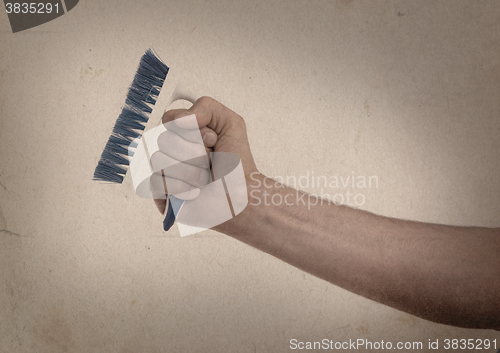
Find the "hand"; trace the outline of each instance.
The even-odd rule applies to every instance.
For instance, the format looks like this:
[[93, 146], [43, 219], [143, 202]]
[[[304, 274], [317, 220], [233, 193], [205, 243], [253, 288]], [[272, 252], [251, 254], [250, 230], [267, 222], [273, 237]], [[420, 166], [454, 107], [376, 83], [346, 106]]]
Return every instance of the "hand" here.
[[[165, 123], [195, 114], [206, 152], [231, 152], [236, 154], [241, 158], [246, 179], [248, 180], [253, 173], [258, 172], [251, 153], [246, 132], [246, 127], [243, 118], [214, 99], [207, 97], [202, 97], [196, 101], [194, 105], [187, 110], [181, 109], [166, 111], [161, 121]], [[209, 176], [206, 166], [200, 159], [182, 167], [183, 173], [178, 174], [187, 175], [183, 172], [189, 169], [190, 178], [176, 179], [175, 170], [164, 176], [171, 179], [172, 183], [177, 185], [181, 193], [175, 193], [178, 198], [189, 200], [196, 198], [199, 194], [199, 188], [208, 182]], [[189, 140], [189, 131], [192, 126], [182, 126], [182, 124], [176, 124], [180, 130], [166, 132], [164, 138], [157, 140], [160, 150], [151, 157], [152, 165], [160, 165], [165, 162], [165, 158], [171, 158], [183, 161], [183, 155], [172, 156], [170, 145], [180, 141], [186, 149], [175, 147], [176, 152], [196, 148]], [[155, 203], [162, 214], [166, 211], [166, 199], [155, 199]], [[165, 188], [157, 188], [156, 192], [162, 192]], [[163, 181], [159, 183], [151, 183], [163, 186]], [[157, 174], [156, 178], [162, 179], [161, 175]], [[176, 135], [182, 135], [185, 140]]]

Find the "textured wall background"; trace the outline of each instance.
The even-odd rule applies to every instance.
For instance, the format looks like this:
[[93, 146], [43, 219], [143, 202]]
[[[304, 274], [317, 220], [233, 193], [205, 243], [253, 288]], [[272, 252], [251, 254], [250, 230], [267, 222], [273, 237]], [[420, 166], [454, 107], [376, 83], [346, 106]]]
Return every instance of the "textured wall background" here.
[[0, 16], [0, 352], [287, 352], [290, 339], [309, 341], [322, 339], [343, 340], [365, 338], [374, 341], [423, 341], [451, 338], [499, 338], [499, 332], [460, 329], [427, 322], [352, 294], [302, 272], [234, 240], [211, 231], [181, 239], [175, 229], [166, 234], [161, 231], [161, 219], [152, 202], [134, 195], [129, 176], [122, 186], [92, 182], [93, 171], [120, 109], [142, 53], [153, 46], [172, 69], [165, 87], [170, 90], [181, 80], [202, 94], [213, 96], [246, 118], [251, 146], [259, 169], [270, 176], [302, 175], [351, 176], [378, 176], [379, 187], [360, 190], [367, 200], [361, 208], [385, 215], [416, 220], [461, 225], [500, 226], [500, 101], [500, 3], [495, 1], [237, 1], [166, 1], [82, 0], [70, 13], [38, 27], [12, 34], [6, 14]]

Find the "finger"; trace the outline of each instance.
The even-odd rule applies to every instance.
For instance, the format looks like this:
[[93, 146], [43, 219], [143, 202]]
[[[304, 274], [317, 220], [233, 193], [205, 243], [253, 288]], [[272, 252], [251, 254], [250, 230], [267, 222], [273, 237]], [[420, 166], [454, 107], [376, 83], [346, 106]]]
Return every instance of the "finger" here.
[[183, 200], [191, 200], [196, 198], [200, 195], [201, 191], [200, 189], [185, 182], [181, 180], [164, 176], [159, 173], [154, 173], [150, 178], [150, 186], [152, 194], [154, 199], [166, 199], [166, 194], [171, 195]]
[[[193, 114], [192, 118], [188, 124], [178, 124], [170, 121], [164, 124], [166, 130], [175, 132], [185, 140], [194, 143], [198, 143], [203, 144], [207, 147], [214, 147], [218, 140], [218, 136], [212, 129], [208, 127], [198, 128], [198, 124]], [[193, 129], [185, 127], [196, 127]], [[185, 114], [182, 112], [181, 116]], [[180, 122], [182, 120], [175, 120]]]
[[209, 166], [208, 159], [206, 153], [206, 148], [202, 145], [190, 142], [185, 140], [173, 131], [164, 131], [158, 138], [158, 147], [160, 151], [174, 159], [203, 168], [208, 168]]
[[186, 109], [172, 109], [174, 110], [169, 110], [164, 113], [162, 119], [162, 123], [164, 124], [166, 123], [174, 120], [176, 116], [178, 116], [183, 113], [187, 111]]
[[200, 97], [187, 111], [180, 113], [175, 117], [176, 125], [179, 118], [195, 113], [199, 128], [207, 126], [213, 130], [218, 135], [220, 135], [235, 122], [244, 120], [240, 116], [219, 102], [209, 97]]
[[160, 173], [162, 169], [166, 169], [177, 164], [181, 162], [160, 151], [156, 151], [151, 157], [150, 160], [152, 168], [155, 173]]
[[210, 174], [207, 168], [200, 168], [191, 164], [180, 162], [157, 150], [151, 158], [151, 164], [155, 173], [160, 173], [165, 176], [181, 180], [191, 185], [199, 188], [208, 184], [210, 178]]
[[200, 129], [201, 136], [205, 146], [210, 148], [214, 147], [218, 140], [218, 137], [216, 133], [211, 128], [207, 127], [204, 127]]
[[153, 173], [150, 178], [150, 190], [155, 200], [165, 200], [167, 197], [168, 192], [166, 182], [161, 174], [162, 173]]
[[175, 125], [182, 129], [190, 130], [194, 129], [195, 130], [199, 130], [200, 126], [199, 127], [198, 122], [195, 114], [191, 113], [188, 111], [181, 113], [175, 117], [174, 122]]
[[[218, 136], [212, 129], [208, 127], [199, 128], [195, 119], [194, 121], [195, 129], [189, 129], [181, 127], [177, 124], [172, 122], [164, 123], [166, 130], [175, 132], [176, 133], [185, 140], [194, 143], [204, 144], [207, 147], [214, 147], [218, 140]], [[193, 124], [193, 118], [190, 123], [186, 124], [190, 126]], [[186, 125], [181, 125], [185, 127]]]
[[[182, 123], [182, 118], [193, 114], [189, 110], [183, 109], [173, 109], [165, 112], [162, 118], [162, 123], [164, 124], [172, 121], [177, 119], [176, 124], [170, 124], [168, 129], [176, 132], [182, 136], [185, 140], [192, 142], [198, 142], [198, 137], [197, 132], [192, 130], [197, 126], [192, 127], [190, 122], [186, 125]], [[197, 122], [199, 119], [199, 125], [202, 138], [204, 142], [206, 147], [213, 147], [216, 143], [218, 139], [217, 134], [214, 130], [210, 128], [205, 126], [205, 123], [208, 119], [204, 117], [200, 119], [197, 118]]]
[[164, 176], [163, 177], [164, 181], [167, 186], [168, 194], [178, 198], [182, 200], [192, 200], [198, 197], [201, 192], [200, 188], [195, 187], [181, 180]]
[[190, 200], [196, 199], [201, 194], [201, 190], [198, 188], [196, 189], [192, 189], [188, 191], [174, 195], [176, 197], [181, 200], [189, 201]]
[[201, 133], [199, 128], [189, 130], [178, 127], [175, 123], [172, 122], [168, 122], [170, 123], [164, 124], [164, 125], [167, 131], [171, 131], [174, 132], [187, 141], [193, 143], [203, 144]]

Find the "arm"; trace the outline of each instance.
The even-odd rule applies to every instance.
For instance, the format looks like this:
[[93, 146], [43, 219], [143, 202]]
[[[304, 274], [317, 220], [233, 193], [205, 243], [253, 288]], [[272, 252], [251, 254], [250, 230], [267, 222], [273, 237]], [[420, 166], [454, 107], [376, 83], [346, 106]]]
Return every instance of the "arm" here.
[[446, 226], [393, 219], [346, 207], [319, 200], [317, 206], [307, 207], [307, 198], [311, 195], [305, 195], [306, 204], [296, 202], [302, 193], [271, 180], [260, 174], [253, 174], [249, 183], [250, 203], [245, 212], [225, 224], [218, 226], [217, 230], [270, 254], [296, 267], [352, 292], [431, 321], [463, 327], [486, 328], [500, 328], [500, 229]]
[[[500, 229], [493, 229], [474, 227], [456, 227], [407, 221], [389, 218], [319, 200], [310, 201], [317, 206], [309, 207], [306, 200], [314, 197], [280, 184], [259, 173], [252, 157], [246, 133], [245, 123], [241, 117], [213, 99], [205, 97], [198, 100], [187, 112], [171, 111], [164, 114], [164, 122], [189, 114], [195, 114], [207, 150], [237, 153], [242, 160], [248, 187], [249, 204], [242, 213], [214, 229], [274, 256], [294, 266], [352, 292], [431, 321], [464, 327], [500, 329]], [[156, 203], [160, 211], [164, 211], [164, 200]]]

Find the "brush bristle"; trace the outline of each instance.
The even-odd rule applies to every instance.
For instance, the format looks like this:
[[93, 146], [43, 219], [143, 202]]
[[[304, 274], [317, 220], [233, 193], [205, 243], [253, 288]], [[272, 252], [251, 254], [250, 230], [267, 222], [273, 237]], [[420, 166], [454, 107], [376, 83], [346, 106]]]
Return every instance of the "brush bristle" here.
[[127, 171], [129, 162], [128, 157], [128, 149], [134, 139], [141, 136], [158, 97], [169, 70], [153, 50], [149, 49], [142, 57], [133, 81], [128, 92], [124, 107], [116, 122], [111, 135], [105, 147], [94, 173], [93, 180], [121, 183]]

